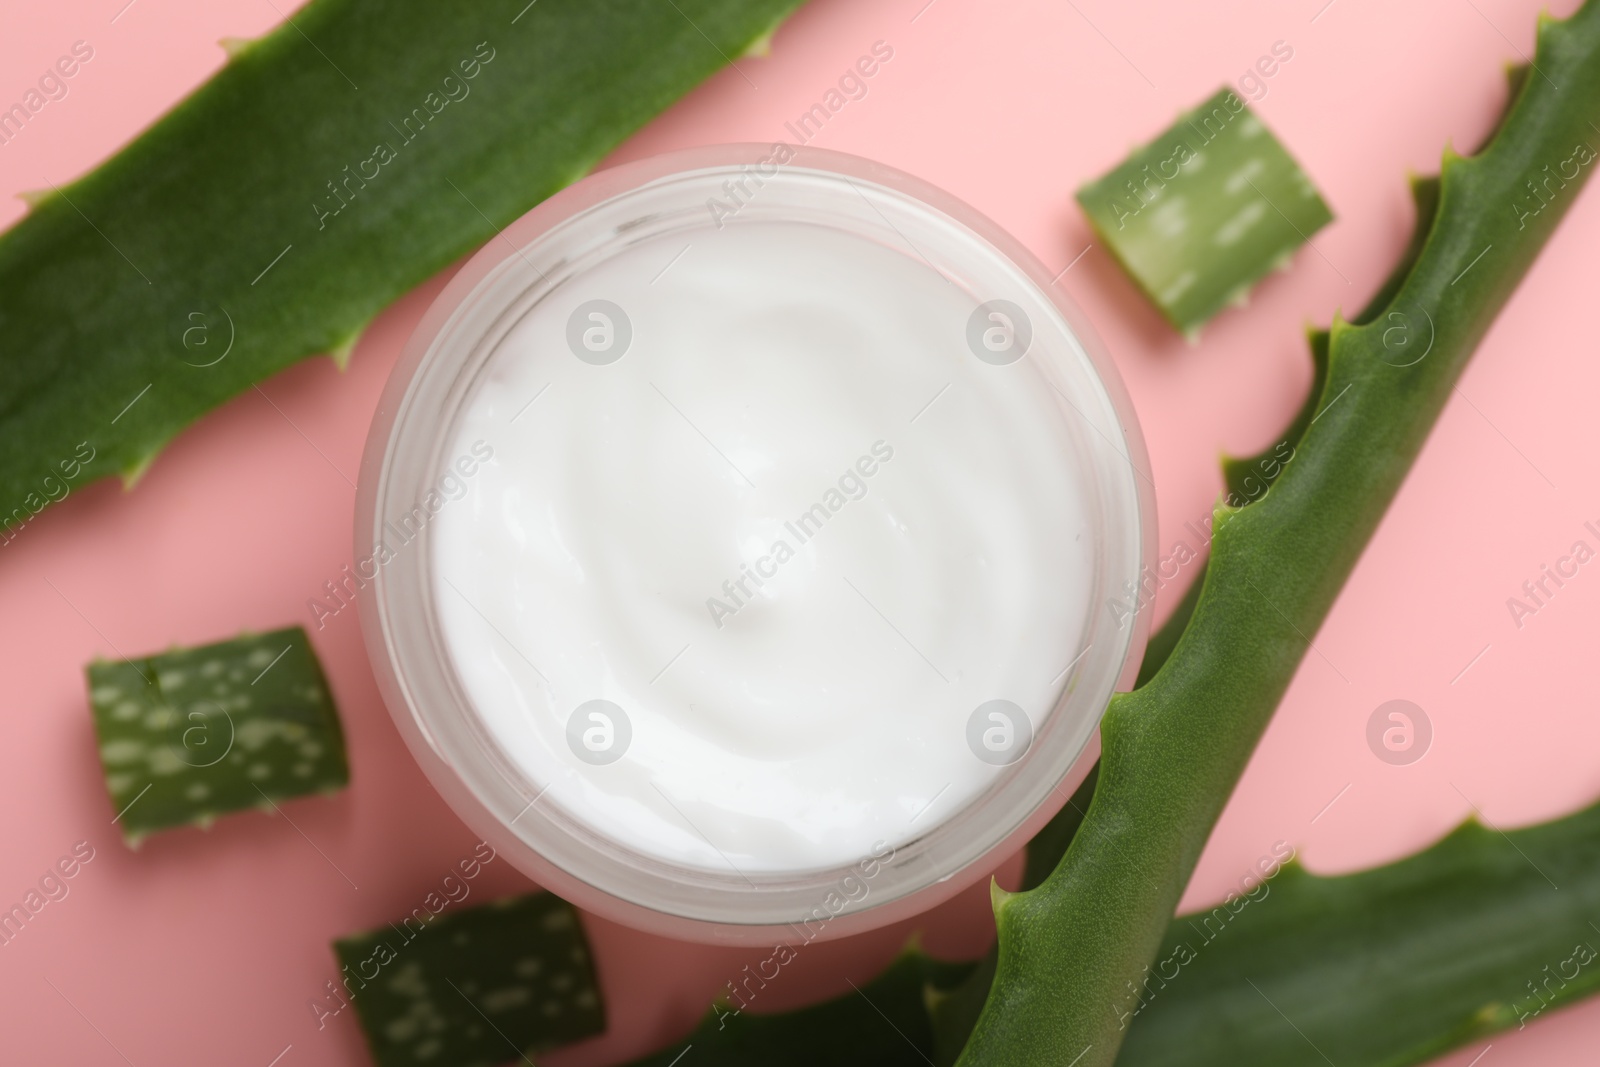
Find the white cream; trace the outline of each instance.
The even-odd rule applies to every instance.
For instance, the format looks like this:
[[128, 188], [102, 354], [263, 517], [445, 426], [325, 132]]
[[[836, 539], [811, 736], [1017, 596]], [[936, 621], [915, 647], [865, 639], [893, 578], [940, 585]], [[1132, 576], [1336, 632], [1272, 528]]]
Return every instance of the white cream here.
[[[457, 675], [491, 736], [554, 804], [612, 841], [675, 865], [746, 874], [842, 866], [925, 833], [979, 796], [1004, 769], [977, 757], [967, 741], [975, 709], [989, 700], [1013, 701], [1037, 731], [1058, 701], [1088, 625], [1095, 553], [1073, 416], [1032, 355], [1002, 367], [975, 357], [967, 336], [977, 301], [912, 253], [820, 226], [767, 220], [642, 241], [568, 281], [528, 312], [499, 345], [452, 427], [446, 457], [467, 456], [480, 440], [494, 449], [465, 492], [432, 519], [434, 600]], [[624, 709], [626, 728], [586, 718], [569, 746], [569, 723], [578, 707], [599, 699]], [[611, 301], [627, 318], [578, 316], [579, 359], [567, 342], [573, 312], [592, 300]], [[1004, 720], [981, 719], [991, 741], [1005, 742]], [[580, 759], [583, 732], [602, 752]], [[604, 361], [632, 328], [623, 356]]]

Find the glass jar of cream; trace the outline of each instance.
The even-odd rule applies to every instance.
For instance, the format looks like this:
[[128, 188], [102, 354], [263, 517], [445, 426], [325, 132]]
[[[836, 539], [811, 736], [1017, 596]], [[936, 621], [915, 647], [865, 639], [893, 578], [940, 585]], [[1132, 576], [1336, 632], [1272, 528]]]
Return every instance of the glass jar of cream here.
[[782, 145], [699, 148], [605, 170], [552, 197], [495, 238], [452, 279], [413, 334], [381, 401], [361, 469], [355, 538], [364, 632], [387, 704], [422, 768], [457, 812], [516, 866], [583, 908], [672, 937], [770, 944], [839, 936], [905, 917], [956, 893], [1018, 847], [1062, 805], [1098, 751], [1096, 725], [1112, 691], [1131, 682], [1143, 645], [1145, 612], [1129, 611], [1155, 529], [1141, 437], [1115, 369], [1043, 267], [1013, 239], [964, 204], [912, 177], [853, 156]]

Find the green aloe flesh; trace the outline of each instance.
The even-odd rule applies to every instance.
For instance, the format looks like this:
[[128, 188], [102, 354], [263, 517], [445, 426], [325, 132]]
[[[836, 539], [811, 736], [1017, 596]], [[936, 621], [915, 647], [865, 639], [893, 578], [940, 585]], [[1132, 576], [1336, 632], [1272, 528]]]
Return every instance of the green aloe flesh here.
[[550, 893], [537, 892], [441, 915], [421, 906], [395, 925], [336, 941], [333, 946], [342, 968], [344, 987], [378, 1067], [487, 1067], [517, 1060], [603, 1032], [606, 1026], [589, 947], [575, 909]]
[[0, 243], [0, 540], [8, 540], [49, 502], [107, 473], [135, 477], [170, 439], [201, 414], [309, 354], [346, 354], [366, 324], [393, 300], [488, 239], [538, 202], [581, 176], [627, 135], [772, 31], [800, 0], [500, 0], [462, 5], [406, 0], [313, 0], [284, 25], [256, 41], [236, 46], [218, 74], [96, 171], [45, 193]]
[[1286, 265], [1292, 253], [1333, 217], [1308, 178], [1271, 133], [1230, 89], [1222, 89], [1104, 176], [1081, 187], [1076, 197], [1101, 239], [1173, 327], [1191, 334], [1226, 305], [1243, 302], [1251, 286], [1274, 266]]
[[990, 996], [959, 1062], [966, 1065], [1111, 1064], [1126, 1032], [1117, 1005], [1156, 960], [1173, 909], [1221, 809], [1336, 596], [1403, 480], [1472, 352], [1593, 170], [1600, 133], [1600, 0], [1590, 0], [1567, 21], [1541, 19], [1534, 62], [1538, 76], [1516, 77], [1510, 110], [1486, 147], [1469, 159], [1446, 153], [1434, 208], [1410, 269], [1390, 285], [1382, 312], [1362, 324], [1336, 320], [1327, 338], [1327, 365], [1303, 433], [1268, 490], [1240, 509], [1219, 509], [1218, 528], [1192, 619], [1161, 669], [1144, 686], [1114, 699], [1102, 724], [1103, 757], [1093, 801], [1061, 864], [1037, 889], [996, 896], [999, 957]]
[[149, 833], [184, 825], [209, 826], [218, 815], [249, 808], [269, 808], [279, 799], [338, 790], [348, 784], [349, 774], [340, 720], [323, 672], [303, 629], [293, 627], [190, 649], [178, 649], [135, 660], [91, 662], [85, 669], [93, 720], [108, 791], [125, 842], [135, 847]]

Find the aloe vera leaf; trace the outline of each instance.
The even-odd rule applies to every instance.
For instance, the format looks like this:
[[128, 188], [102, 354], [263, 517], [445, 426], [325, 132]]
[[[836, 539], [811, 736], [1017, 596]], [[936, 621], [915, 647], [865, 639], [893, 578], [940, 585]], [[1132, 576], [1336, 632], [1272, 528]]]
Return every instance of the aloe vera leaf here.
[[1182, 1062], [1196, 1067], [1246, 1062], [1260, 1067], [1330, 1061], [1342, 1067], [1394, 1067], [1421, 1062], [1477, 1038], [1522, 1024], [1600, 988], [1600, 930], [1595, 924], [1600, 888], [1600, 806], [1559, 820], [1503, 834], [1470, 821], [1429, 849], [1394, 864], [1342, 877], [1317, 878], [1292, 863], [1267, 884], [1266, 894], [1229, 916], [1226, 908], [1176, 920], [1157, 952], [1152, 978], [1121, 1000], [1123, 1010], [1136, 1013], [1117, 1064], [1126, 1067]]
[[[1279, 459], [1285, 445], [1293, 449], [1317, 415], [1327, 374], [1329, 331], [1316, 329], [1307, 335], [1312, 358], [1313, 379], [1305, 402], [1276, 443], [1247, 458], [1224, 457], [1222, 467], [1227, 492], [1224, 499], [1231, 504], [1247, 502], [1264, 492], [1282, 469]], [[1411, 181], [1411, 191], [1415, 209], [1416, 223], [1407, 246], [1388, 278], [1360, 313], [1349, 321], [1356, 325], [1372, 322], [1386, 308], [1410, 272], [1431, 228], [1438, 201], [1439, 183], [1437, 177], [1413, 177]], [[1520, 85], [1520, 69], [1510, 73], [1513, 90]]]
[[1287, 263], [1292, 253], [1333, 217], [1304, 172], [1238, 96], [1226, 87], [1193, 110], [1179, 116], [1172, 126], [1102, 177], [1081, 187], [1076, 197], [1102, 241], [1171, 324], [1190, 334], [1228, 304], [1242, 302], [1253, 284], [1275, 266]]
[[108, 790], [125, 842], [136, 847], [149, 833], [182, 825], [208, 826], [219, 815], [314, 792], [331, 792], [348, 785], [349, 775], [341, 723], [324, 675], [305, 632], [299, 626], [190, 649], [177, 649], [136, 660], [91, 662], [86, 668], [90, 705]]
[[691, 1035], [654, 1054], [632, 1062], [627, 1067], [667, 1067], [679, 1063], [701, 1067], [814, 1067], [819, 1064], [860, 1064], [875, 1067], [927, 1067], [935, 1042], [924, 998], [929, 991], [949, 987], [970, 972], [973, 964], [941, 962], [928, 957], [913, 945], [904, 950], [885, 972], [851, 992], [813, 1006], [789, 1012], [766, 1014], [731, 1011], [729, 1002], [720, 1001]]
[[377, 1067], [492, 1067], [604, 1032], [605, 1019], [587, 940], [573, 906], [547, 892], [536, 892], [453, 912], [435, 913], [424, 905], [401, 923], [333, 942], [351, 1000]]
[[991, 996], [959, 1062], [970, 1065], [1069, 1064], [1091, 1067], [1113, 1063], [1122, 1038], [1117, 999], [1154, 958], [1176, 901], [1236, 780], [1344, 581], [1397, 490], [1473, 350], [1592, 171], [1600, 119], [1600, 0], [1590, 0], [1566, 22], [1540, 19], [1534, 76], [1522, 78], [1509, 112], [1485, 148], [1470, 159], [1445, 153], [1435, 216], [1415, 263], [1378, 317], [1362, 325], [1334, 320], [1317, 414], [1268, 494], [1235, 511], [1216, 535], [1195, 615], [1164, 666], [1147, 685], [1113, 700], [1103, 723], [1101, 777], [1087, 817], [1057, 870], [1037, 890], [995, 896], [1000, 958]]
[[507, 0], [478, 4], [444, 4], [412, 0], [314, 0], [281, 27], [233, 50], [219, 73], [96, 171], [45, 195], [0, 241], [0, 524], [5, 540], [67, 487], [112, 473], [136, 476], [172, 437], [202, 413], [310, 353], [347, 353], [362, 329], [385, 305], [474, 248], [544, 198], [579, 177], [631, 132], [773, 29], [800, 0]]

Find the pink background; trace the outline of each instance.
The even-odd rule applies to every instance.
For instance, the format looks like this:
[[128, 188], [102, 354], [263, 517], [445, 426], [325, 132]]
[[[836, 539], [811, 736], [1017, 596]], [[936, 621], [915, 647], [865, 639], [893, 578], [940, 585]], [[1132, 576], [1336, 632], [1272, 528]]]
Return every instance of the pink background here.
[[[0, 956], [0, 1042], [8, 1061], [69, 1063], [326, 1065], [368, 1062], [351, 1012], [319, 1032], [306, 1003], [336, 971], [327, 942], [409, 911], [474, 841], [423, 781], [380, 704], [351, 612], [316, 633], [306, 602], [348, 560], [354, 477], [368, 421], [391, 361], [443, 280], [435, 279], [380, 316], [343, 373], [315, 358], [238, 399], [182, 435], [130, 494], [111, 482], [76, 491], [0, 551], [0, 670], [7, 735], [0, 757], [0, 904], [10, 906], [76, 841], [91, 841], [97, 856]], [[1432, 171], [1446, 142], [1473, 148], [1502, 106], [1502, 65], [1532, 48], [1536, 0], [1333, 0], [1224, 0], [1204, 5], [1042, 0], [816, 0], [778, 32], [773, 53], [718, 76], [622, 147], [616, 160], [721, 140], [772, 140], [880, 38], [896, 54], [815, 143], [878, 158], [941, 185], [993, 217], [1057, 269], [1091, 243], [1072, 190], [1284, 40], [1295, 50], [1255, 108], [1311, 173], [1338, 218], [1243, 310], [1224, 313], [1192, 347], [1166, 329], [1097, 245], [1059, 281], [1096, 323], [1126, 377], [1150, 443], [1165, 553], [1219, 493], [1218, 453], [1246, 453], [1273, 442], [1310, 380], [1301, 328], [1357, 309], [1380, 282], [1411, 229], [1405, 173]], [[1600, 793], [1593, 659], [1600, 572], [1588, 567], [1519, 631], [1504, 602], [1600, 518], [1593, 403], [1600, 377], [1592, 330], [1600, 193], [1586, 191], [1485, 343], [1299, 674], [1203, 857], [1185, 905], [1217, 900], [1283, 839], [1317, 872], [1346, 871], [1401, 856], [1436, 839], [1477, 807], [1497, 827], [1574, 811]], [[92, 655], [136, 654], [296, 622], [311, 627], [349, 731], [354, 786], [338, 797], [285, 803], [286, 819], [253, 812], [150, 840], [136, 855], [121, 846], [99, 774], [80, 669]], [[140, 0], [46, 5], [4, 0], [0, 100], [9, 104], [79, 38], [96, 56], [0, 155], [0, 191], [15, 193], [71, 179], [104, 158], [222, 64], [218, 37], [259, 35], [282, 17], [268, 0]], [[546, 1060], [574, 1067], [643, 1052], [683, 1033], [753, 953], [672, 945], [597, 920], [590, 922], [613, 1024], [609, 1035]], [[877, 971], [911, 926], [805, 951], [756, 1006], [778, 1008], [843, 991]], [[1495, 1039], [1482, 1067], [1590, 1063], [1600, 1002], [1590, 1002]], [[1364, 727], [1374, 707], [1395, 697], [1416, 701], [1434, 723], [1433, 747], [1419, 763], [1390, 767], [1368, 751]], [[977, 954], [992, 934], [981, 889], [923, 918], [929, 947], [944, 954]], [[503, 861], [472, 883], [479, 901], [527, 887]], [[1465, 1067], [1488, 1042], [1443, 1061]]]

